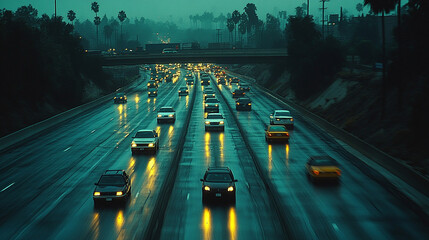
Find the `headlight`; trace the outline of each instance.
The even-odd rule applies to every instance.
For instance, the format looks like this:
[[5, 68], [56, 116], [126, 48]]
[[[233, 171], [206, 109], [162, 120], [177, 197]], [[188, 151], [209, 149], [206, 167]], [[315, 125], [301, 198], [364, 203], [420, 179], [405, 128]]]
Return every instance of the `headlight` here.
[[117, 99], [117, 97], [114, 97], [114, 99]]
[[234, 191], [234, 187], [233, 186], [229, 186], [231, 187], [228, 187], [227, 191], [230, 192]]
[[[117, 193], [116, 191], [116, 196], [120, 196], [124, 194], [123, 193], [122, 191], [118, 191]], [[229, 190], [229, 189], [228, 188], [228, 190]]]
[[290, 121], [294, 121], [293, 117], [292, 119], [291, 117]]
[[154, 95], [156, 92], [153, 92]]
[[150, 143], [149, 142], [148, 147], [154, 147], [154, 143]]
[[206, 108], [208, 105], [209, 104], [205, 104]]
[[214, 105], [217, 107], [218, 107], [218, 104]]
[[158, 116], [157, 114], [157, 117], [161, 117], [163, 116], [159, 114]]
[[204, 186], [204, 190], [206, 191], [210, 191], [210, 187], [208, 186]]
[[137, 147], [137, 144], [133, 141], [131, 144], [132, 147]]
[[240, 105], [239, 101], [238, 103], [237, 101], [237, 105]]
[[100, 192], [94, 192], [94, 194], [92, 195], [96, 196], [100, 196]]
[[220, 121], [219, 125], [220, 123], [221, 125], [224, 124], [224, 121]]
[[148, 92], [149, 95], [151, 92]]
[[175, 115], [171, 114], [170, 113], [169, 117], [173, 117]]
[[123, 97], [120, 97], [121, 100]]
[[205, 124], [208, 125], [211, 123], [209, 121], [205, 121]]
[[249, 107], [251, 104], [252, 103], [248, 103]]

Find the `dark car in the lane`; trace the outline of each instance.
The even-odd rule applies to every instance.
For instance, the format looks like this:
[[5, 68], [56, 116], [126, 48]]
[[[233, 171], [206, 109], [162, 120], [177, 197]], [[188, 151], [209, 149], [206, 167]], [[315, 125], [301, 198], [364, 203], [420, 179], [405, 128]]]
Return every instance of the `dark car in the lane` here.
[[149, 88], [148, 91], [148, 97], [157, 97], [158, 91], [158, 89], [156, 88]]
[[236, 188], [235, 184], [237, 181], [234, 177], [232, 171], [227, 167], [211, 167], [206, 170], [203, 178], [199, 180], [202, 181], [202, 199], [203, 203], [204, 203], [210, 200], [228, 200], [234, 204], [236, 200]]
[[211, 98], [207, 98], [204, 105], [204, 111], [207, 112], [211, 112], [218, 113], [219, 111], [219, 102], [216, 98], [210, 97]]
[[239, 89], [245, 91], [250, 91], [250, 86], [247, 84], [242, 83], [239, 85]]
[[184, 86], [185, 87], [180, 87], [178, 93], [179, 96], [187, 96], [189, 93], [188, 87]]
[[116, 93], [114, 97], [114, 103], [127, 103], [127, 98], [125, 94], [121, 92], [120, 93]]
[[94, 206], [96, 206], [101, 203], [106, 202], [119, 202], [124, 203], [130, 198], [131, 194], [131, 183], [129, 177], [124, 170], [106, 170], [102, 175], [97, 183], [95, 183], [96, 186], [93, 192], [93, 196]]
[[233, 96], [233, 98], [237, 98], [244, 97], [245, 95], [245, 91], [239, 89], [235, 89], [232, 94]]
[[236, 109], [237, 111], [244, 110], [250, 111], [251, 110], [251, 106], [252, 104], [250, 98], [246, 97], [242, 97], [238, 99], [237, 98], [236, 105]]

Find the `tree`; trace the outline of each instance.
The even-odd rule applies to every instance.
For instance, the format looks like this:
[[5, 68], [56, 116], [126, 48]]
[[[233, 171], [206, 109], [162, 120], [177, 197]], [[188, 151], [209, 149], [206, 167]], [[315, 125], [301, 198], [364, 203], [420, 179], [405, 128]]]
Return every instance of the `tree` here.
[[98, 27], [101, 21], [101, 20], [98, 16], [99, 8], [99, 4], [97, 2], [93, 2], [92, 4], [91, 2], [91, 9], [95, 14], [96, 15], [94, 19], [94, 23], [96, 26], [96, 38], [97, 48], [98, 46]]
[[73, 10], [69, 10], [67, 16], [70, 22], [71, 20], [72, 24], [73, 25], [74, 25], [73, 23], [76, 18], [76, 14]]
[[382, 97], [381, 116], [382, 120], [384, 118], [385, 110], [386, 88], [386, 67], [385, 46], [385, 30], [384, 15], [385, 13], [389, 13], [390, 11], [395, 9], [396, 4], [398, 0], [386, 0], [382, 1], [378, 0], [364, 0], [364, 5], [370, 5], [371, 9], [371, 11], [375, 13], [373, 14], [377, 14], [381, 13], [382, 15], [381, 19], [382, 23], [382, 62], [383, 66], [382, 71]]
[[246, 34], [247, 30], [248, 22], [248, 18], [246, 13], [245, 12], [241, 14], [240, 22], [238, 27], [239, 31], [239, 32], [241, 35], [240, 39], [241, 45], [242, 47], [243, 45], [243, 35]]
[[248, 29], [247, 33], [248, 39], [248, 44], [249, 42], [249, 37], [252, 33], [252, 29], [253, 31], [256, 27], [258, 23], [258, 17], [256, 13], [257, 8], [256, 8], [255, 4], [251, 3], [248, 3], [244, 9], [247, 15], [249, 20], [248, 23]]
[[24, 6], [20, 7], [16, 10], [15, 14], [15, 18], [26, 23], [27, 24], [32, 27], [36, 27], [38, 23], [38, 21], [37, 17], [38, 13], [37, 9], [33, 8], [31, 4], [27, 6]]
[[237, 41], [236, 37], [237, 39], [237, 24], [239, 23], [241, 15], [240, 14], [238, 11], [239, 10], [235, 10], [232, 14], [232, 19], [235, 25], [235, 40], [234, 44], [235, 46], [235, 42]]
[[227, 21], [227, 27], [230, 34], [230, 40], [231, 42], [232, 35], [232, 31], [233, 31], [235, 27], [234, 20], [233, 22], [232, 18], [228, 18]]
[[359, 2], [356, 6], [356, 9], [358, 12], [360, 16], [360, 12], [364, 11], [363, 10], [363, 5], [360, 3]]
[[127, 18], [126, 14], [123, 10], [118, 13], [118, 18], [121, 23], [121, 46], [122, 48], [123, 40], [122, 29], [123, 21]]

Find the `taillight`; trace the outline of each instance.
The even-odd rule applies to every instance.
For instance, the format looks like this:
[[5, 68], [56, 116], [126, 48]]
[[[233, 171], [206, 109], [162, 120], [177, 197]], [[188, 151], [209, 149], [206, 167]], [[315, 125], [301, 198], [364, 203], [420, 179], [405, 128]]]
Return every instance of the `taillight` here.
[[272, 135], [270, 132], [269, 134], [270, 138]]
[[336, 170], [337, 175], [340, 176], [341, 174], [341, 170], [337, 169], [339, 170]]
[[319, 175], [320, 172], [317, 170], [313, 170], [313, 172], [315, 175]]

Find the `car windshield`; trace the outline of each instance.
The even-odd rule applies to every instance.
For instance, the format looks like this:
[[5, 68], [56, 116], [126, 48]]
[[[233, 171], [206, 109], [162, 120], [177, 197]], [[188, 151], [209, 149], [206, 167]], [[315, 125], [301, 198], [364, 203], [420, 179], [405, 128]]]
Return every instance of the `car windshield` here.
[[109, 186], [120, 186], [125, 185], [125, 181], [123, 177], [121, 176], [111, 176], [103, 175], [100, 179], [98, 185]]
[[217, 103], [220, 102], [216, 99], [214, 98], [207, 98], [206, 103]]
[[277, 111], [276, 116], [290, 116], [290, 112], [288, 111], [283, 111], [282, 112], [278, 112]]
[[248, 98], [239, 98], [238, 101], [241, 102], [250, 102], [250, 99]]
[[220, 114], [209, 114], [207, 117], [207, 119], [223, 119], [223, 116]]
[[211, 182], [231, 182], [232, 180], [231, 175], [227, 173], [208, 173], [206, 176], [206, 181]]
[[174, 109], [172, 108], [162, 108], [158, 111], [161, 112], [174, 112]]
[[124, 96], [124, 93], [117, 93], [116, 95], [117, 97], [121, 97]]
[[317, 159], [313, 159], [312, 164], [314, 166], [336, 166], [337, 164], [337, 163], [334, 159], [328, 158], [315, 158]]
[[157, 89], [155, 88], [150, 88], [149, 91], [157, 91]]
[[286, 131], [286, 130], [284, 126], [271, 126], [269, 129], [269, 131]]
[[179, 89], [183, 91], [189, 90], [185, 87], [183, 87], [181, 88]]
[[152, 138], [154, 137], [154, 133], [151, 131], [144, 131], [140, 132], [137, 132], [135, 136], [135, 138]]

